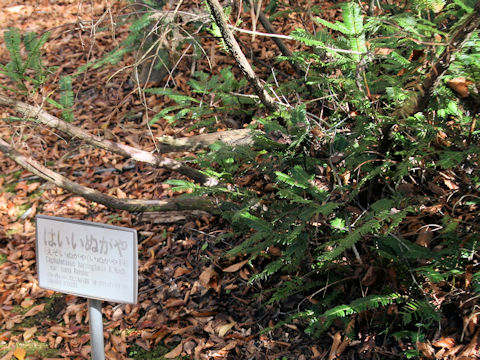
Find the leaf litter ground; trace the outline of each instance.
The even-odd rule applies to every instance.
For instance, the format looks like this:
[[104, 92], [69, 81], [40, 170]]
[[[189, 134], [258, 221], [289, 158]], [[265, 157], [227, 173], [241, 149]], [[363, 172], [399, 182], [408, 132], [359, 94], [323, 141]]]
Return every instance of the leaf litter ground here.
[[[0, 157], [0, 232], [0, 359], [90, 358], [88, 317], [85, 299], [40, 289], [36, 280], [34, 216], [39, 213], [137, 228], [139, 234], [139, 304], [134, 306], [104, 303], [103, 307], [107, 359], [137, 358], [264, 359], [366, 358], [401, 357], [412, 344], [386, 343], [382, 337], [365, 328], [362, 340], [352, 340], [341, 331], [343, 324], [336, 324], [320, 339], [307, 338], [299, 321], [263, 332], [297, 309], [301, 301], [318, 301], [313, 297], [287, 300], [281, 306], [266, 305], [260, 285], [248, 285], [249, 276], [257, 270], [242, 257], [224, 259], [222, 253], [236, 244], [229, 225], [204, 213], [133, 214], [125, 212], [114, 212], [43, 182], [4, 157]], [[1, 135], [19, 143], [25, 139], [23, 150], [43, 161], [60, 173], [79, 182], [120, 198], [162, 199], [177, 196], [164, 181], [179, 176], [144, 165], [124, 161], [121, 157], [88, 147], [45, 128], [23, 123], [4, 123], [0, 128]], [[110, 5], [106, 3], [27, 1], [19, 5], [0, 0], [2, 33], [10, 26], [37, 33], [51, 29], [51, 39], [44, 48], [48, 66], [58, 66], [54, 76], [73, 73], [80, 65], [100, 58], [120, 43], [127, 33], [127, 27], [117, 27], [115, 33], [93, 32], [87, 20], [103, 18], [107, 26]], [[88, 72], [75, 80], [75, 124], [99, 135], [151, 151], [155, 147], [146, 126], [145, 108], [135, 91], [127, 70], [110, 79], [113, 72], [134, 62], [128, 57], [115, 66]], [[436, 335], [435, 341], [416, 344], [425, 358], [474, 358], [478, 353], [478, 337], [476, 301], [450, 292], [444, 286], [431, 284], [440, 301], [451, 301], [452, 315], [445, 318], [452, 331], [444, 336]], [[437, 201], [419, 215], [405, 221], [406, 232], [416, 232], [446, 205]], [[353, 269], [357, 281], [367, 288], [381, 281], [383, 272], [372, 264]], [[172, 125], [161, 121], [150, 127], [154, 135], [188, 136], [194, 134], [187, 124]], [[431, 192], [445, 199], [458, 187], [450, 178], [431, 181]], [[186, 83], [190, 69], [181, 63], [173, 79], [180, 90], [187, 92]], [[165, 99], [152, 95], [144, 99], [150, 108], [166, 106]], [[416, 242], [429, 246], [432, 238], [431, 231], [420, 232]], [[267, 62], [277, 54], [260, 48], [252, 50]], [[234, 64], [228, 56], [216, 55], [214, 62]], [[118, 3], [112, 7], [111, 14], [129, 11]], [[290, 33], [294, 22], [278, 27], [279, 32]], [[9, 60], [3, 45], [0, 50], [2, 64]], [[41, 91], [46, 94], [55, 89], [47, 83]], [[334, 10], [325, 10], [332, 19], [339, 13]], [[395, 288], [395, 272], [388, 274]], [[418, 195], [413, 187], [404, 192]], [[463, 302], [462, 313], [458, 315], [458, 307]], [[345, 286], [342, 290], [349, 297], [349, 291]], [[13, 115], [3, 111], [2, 117]]]

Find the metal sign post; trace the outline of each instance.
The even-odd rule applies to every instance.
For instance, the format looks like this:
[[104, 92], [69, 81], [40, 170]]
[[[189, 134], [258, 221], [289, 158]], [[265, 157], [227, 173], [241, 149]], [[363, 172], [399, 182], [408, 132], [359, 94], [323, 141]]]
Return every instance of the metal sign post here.
[[89, 318], [90, 320], [89, 327], [90, 325], [90, 336], [91, 350], [92, 360], [105, 360], [104, 347], [103, 324], [102, 318], [101, 307], [101, 301], [93, 299], [88, 299]]
[[93, 360], [105, 360], [101, 301], [107, 301], [131, 304], [136, 304], [138, 293], [138, 268], [137, 235], [136, 230], [127, 228], [84, 221], [64, 218], [36, 215], [36, 259], [39, 287], [87, 298], [89, 311], [90, 325], [91, 352]]

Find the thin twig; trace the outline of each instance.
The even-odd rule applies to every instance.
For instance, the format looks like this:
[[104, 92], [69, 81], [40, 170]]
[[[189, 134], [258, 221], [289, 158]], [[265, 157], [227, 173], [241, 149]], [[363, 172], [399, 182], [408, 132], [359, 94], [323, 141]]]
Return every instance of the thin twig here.
[[283, 39], [290, 40], [294, 40], [291, 36], [274, 33], [267, 33], [256, 31], [239, 28], [235, 26], [228, 24], [228, 27], [233, 30], [236, 31], [243, 33], [254, 35], [262, 36], [266, 37]]
[[210, 9], [212, 15], [221, 33], [227, 47], [233, 57], [251, 85], [252, 85], [262, 104], [271, 112], [275, 112], [281, 109], [279, 106], [266, 90], [253, 70], [247, 59], [243, 53], [239, 45], [228, 26], [222, 7], [217, 0], [207, 0], [207, 3]]

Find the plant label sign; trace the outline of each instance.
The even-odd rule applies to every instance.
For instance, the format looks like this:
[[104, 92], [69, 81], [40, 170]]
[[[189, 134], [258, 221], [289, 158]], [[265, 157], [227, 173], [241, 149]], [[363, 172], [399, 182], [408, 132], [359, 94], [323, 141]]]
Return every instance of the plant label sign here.
[[36, 257], [39, 286], [43, 288], [93, 299], [132, 304], [137, 303], [138, 285], [138, 268], [137, 235], [136, 230], [132, 229], [79, 220], [55, 217], [36, 215]]

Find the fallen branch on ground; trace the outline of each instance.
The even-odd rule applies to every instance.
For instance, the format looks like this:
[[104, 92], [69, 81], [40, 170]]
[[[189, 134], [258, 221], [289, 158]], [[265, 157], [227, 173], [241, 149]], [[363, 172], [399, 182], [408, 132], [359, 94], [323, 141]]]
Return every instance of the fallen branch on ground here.
[[217, 210], [217, 206], [213, 201], [206, 198], [173, 198], [165, 200], [122, 199], [104, 194], [94, 189], [78, 184], [59, 174], [45, 167], [32, 158], [24, 156], [17, 151], [10, 145], [2, 139], [0, 139], [0, 151], [25, 169], [45, 180], [50, 182], [66, 190], [81, 196], [87, 199], [114, 209], [124, 210], [136, 212], [157, 211], [203, 210], [214, 214]]
[[136, 161], [150, 164], [156, 167], [163, 168], [182, 174], [205, 186], [214, 186], [219, 184], [218, 180], [210, 177], [197, 170], [186, 165], [181, 162], [139, 149], [123, 144], [117, 143], [89, 133], [52, 115], [45, 111], [40, 107], [31, 105], [0, 95], [0, 105], [7, 106], [28, 118], [31, 118], [40, 123], [63, 132], [74, 138], [78, 138], [95, 147], [100, 148]]
[[158, 212], [145, 212], [141, 214], [139, 219], [144, 222], [155, 224], [161, 224], [178, 223], [196, 219], [203, 216], [207, 216], [210, 214], [204, 211], [198, 210], [193, 210], [189, 211], [180, 211]]

